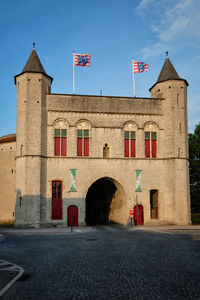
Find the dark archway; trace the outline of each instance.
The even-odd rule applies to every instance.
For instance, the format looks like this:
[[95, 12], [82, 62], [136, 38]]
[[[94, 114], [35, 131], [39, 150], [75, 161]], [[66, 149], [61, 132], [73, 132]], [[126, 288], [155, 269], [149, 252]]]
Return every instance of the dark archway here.
[[114, 180], [110, 178], [105, 177], [99, 179], [92, 184], [88, 190], [86, 197], [86, 225], [104, 224], [108, 224], [112, 222], [120, 223], [124, 223], [123, 217], [123, 213], [125, 204], [125, 197], [120, 184]]

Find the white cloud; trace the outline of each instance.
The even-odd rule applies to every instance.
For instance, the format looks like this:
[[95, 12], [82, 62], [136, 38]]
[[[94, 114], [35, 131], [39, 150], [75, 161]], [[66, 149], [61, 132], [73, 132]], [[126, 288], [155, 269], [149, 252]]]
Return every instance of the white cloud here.
[[157, 42], [159, 43], [156, 43], [150, 47], [146, 47], [142, 49], [142, 55], [144, 58], [151, 57], [154, 55], [158, 55], [161, 52], [165, 51], [166, 49], [169, 50], [170, 50], [168, 46], [163, 43]]
[[159, 53], [165, 49], [169, 50], [173, 45], [173, 48], [178, 45], [178, 41], [182, 44], [187, 44], [191, 39], [195, 37], [196, 39], [200, 37], [200, 0], [141, 0], [139, 4], [136, 9], [136, 13], [143, 19], [144, 19], [148, 22], [151, 29], [155, 34], [157, 39], [156, 43], [147, 48], [142, 49], [143, 54], [145, 58]]
[[142, 0], [139, 4], [136, 9], [136, 10], [139, 15], [141, 11], [141, 13], [146, 9], [152, 4], [154, 4], [152, 3], [156, 1], [154, 0]]

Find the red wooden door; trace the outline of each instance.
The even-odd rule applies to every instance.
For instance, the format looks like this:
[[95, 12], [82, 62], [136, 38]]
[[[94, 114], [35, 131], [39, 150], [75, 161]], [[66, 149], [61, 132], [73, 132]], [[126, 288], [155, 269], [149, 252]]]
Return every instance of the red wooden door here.
[[55, 220], [62, 219], [62, 181], [53, 181], [52, 184], [52, 219], [57, 219]]
[[71, 206], [69, 206], [68, 209], [68, 217], [67, 215], [68, 226], [78, 226], [78, 207], [73, 205]]
[[[137, 205], [139, 206], [135, 206], [134, 209], [134, 224], [136, 225], [143, 225], [144, 223], [143, 208], [143, 206], [141, 205]], [[137, 223], [138, 221], [138, 224]]]

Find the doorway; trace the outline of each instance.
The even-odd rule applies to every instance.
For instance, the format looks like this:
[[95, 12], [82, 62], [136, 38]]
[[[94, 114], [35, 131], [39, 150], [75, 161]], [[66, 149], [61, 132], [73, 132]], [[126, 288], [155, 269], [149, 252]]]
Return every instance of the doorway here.
[[63, 219], [62, 218], [62, 181], [53, 181], [52, 184], [52, 219], [57, 220]]
[[134, 225], [143, 225], [144, 223], [144, 212], [143, 207], [142, 205], [138, 205], [134, 207]]
[[118, 182], [111, 178], [103, 177], [94, 182], [89, 188], [86, 197], [86, 216], [85, 220], [87, 225], [107, 224], [116, 223], [124, 224], [127, 222], [126, 219], [125, 209], [126, 207], [126, 200], [125, 193], [122, 187]]
[[72, 226], [74, 227], [78, 226], [78, 207], [74, 205], [72, 205], [68, 207], [67, 220], [68, 226]]

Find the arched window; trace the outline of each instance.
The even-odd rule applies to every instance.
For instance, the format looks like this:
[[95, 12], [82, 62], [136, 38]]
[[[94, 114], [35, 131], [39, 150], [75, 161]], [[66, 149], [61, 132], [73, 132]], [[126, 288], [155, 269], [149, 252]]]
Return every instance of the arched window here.
[[54, 155], [57, 156], [67, 156], [67, 132], [68, 124], [66, 120], [62, 119], [59, 119], [55, 121], [54, 126]]
[[124, 127], [124, 156], [127, 157], [136, 157], [136, 137], [137, 125], [133, 122], [127, 122]]
[[151, 190], [150, 191], [150, 215], [152, 219], [158, 218], [158, 190], [154, 189], [153, 189]]
[[91, 126], [89, 122], [85, 120], [82, 120], [78, 122], [77, 127], [77, 156], [89, 156], [89, 148], [90, 132]]
[[155, 158], [157, 157], [157, 136], [158, 126], [156, 123], [152, 122], [149, 122], [145, 124], [145, 129], [144, 127], [145, 133], [145, 157], [150, 158], [150, 157]]

